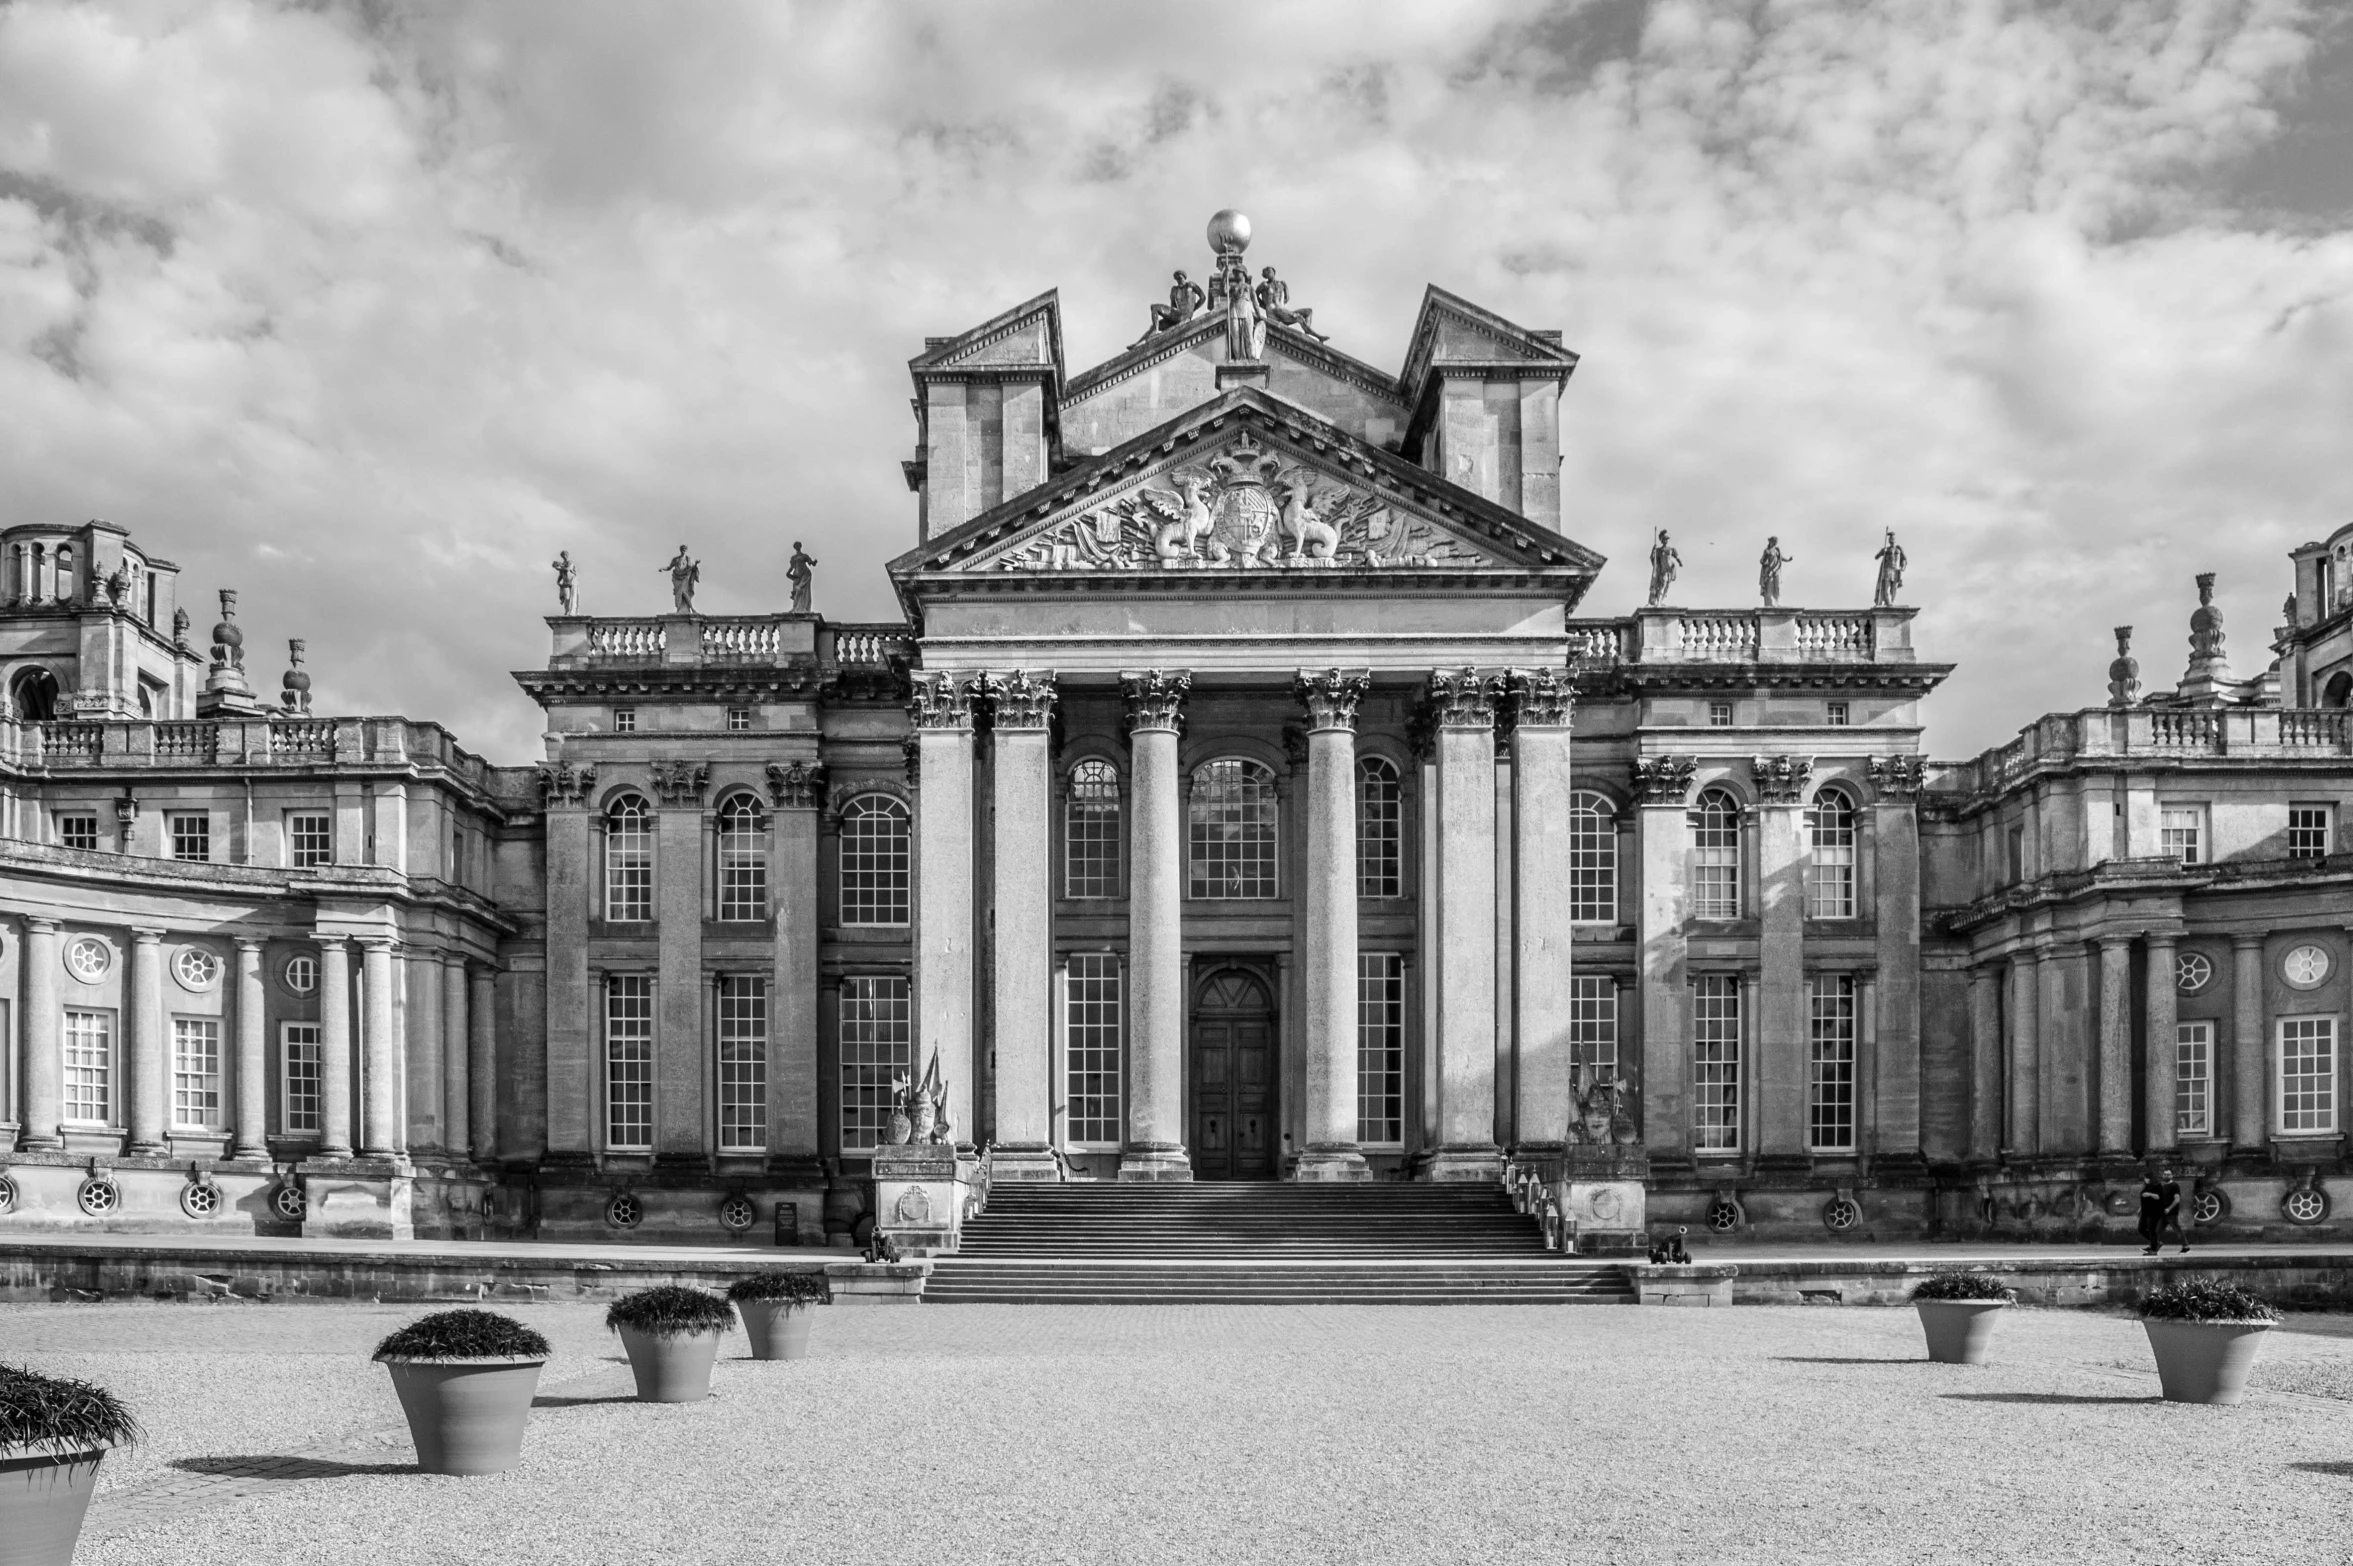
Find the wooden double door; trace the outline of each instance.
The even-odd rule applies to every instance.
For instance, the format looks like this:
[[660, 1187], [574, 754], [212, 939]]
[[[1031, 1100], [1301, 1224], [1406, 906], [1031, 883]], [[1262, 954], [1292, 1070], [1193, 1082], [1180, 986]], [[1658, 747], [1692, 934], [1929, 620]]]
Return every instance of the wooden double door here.
[[1196, 991], [1189, 1043], [1190, 1133], [1188, 1153], [1195, 1179], [1273, 1179], [1279, 1174], [1276, 1152], [1276, 1016], [1268, 987], [1256, 974], [1238, 967], [1209, 971]]

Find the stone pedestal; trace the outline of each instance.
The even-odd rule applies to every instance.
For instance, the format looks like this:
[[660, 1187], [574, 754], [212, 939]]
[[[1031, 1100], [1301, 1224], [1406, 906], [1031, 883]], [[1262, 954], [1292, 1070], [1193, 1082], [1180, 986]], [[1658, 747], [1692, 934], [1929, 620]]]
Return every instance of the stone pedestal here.
[[878, 1147], [874, 1156], [876, 1234], [889, 1237], [905, 1257], [950, 1253], [958, 1249], [968, 1178], [951, 1143]]
[[1648, 1157], [1640, 1147], [1573, 1146], [1564, 1151], [1556, 1186], [1556, 1198], [1566, 1232], [1568, 1249], [1579, 1255], [1643, 1254], [1648, 1244], [1646, 1197], [1650, 1169]]
[[315, 1158], [299, 1164], [306, 1203], [301, 1231], [304, 1238], [412, 1239], [416, 1236], [413, 1215], [413, 1168], [405, 1158]]

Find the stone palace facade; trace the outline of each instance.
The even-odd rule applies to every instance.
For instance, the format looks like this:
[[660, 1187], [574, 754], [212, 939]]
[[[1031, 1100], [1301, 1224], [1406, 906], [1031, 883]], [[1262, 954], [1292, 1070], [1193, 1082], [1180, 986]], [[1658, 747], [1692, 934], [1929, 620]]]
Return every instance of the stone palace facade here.
[[2121, 649], [2105, 705], [2038, 718], [2012, 744], [1960, 764], [1923, 760], [1920, 707], [1950, 670], [1916, 652], [1892, 537], [1874, 607], [1783, 608], [1769, 547], [1759, 608], [1677, 608], [1670, 541], [1657, 542], [1649, 606], [1618, 620], [1576, 614], [1600, 568], [1560, 490], [1561, 398], [1578, 360], [1560, 341], [1431, 287], [1394, 374], [1333, 349], [1270, 269], [1251, 277], [1246, 221], [1221, 213], [1206, 291], [1182, 277], [1138, 344], [1074, 375], [1051, 292], [913, 358], [915, 541], [890, 567], [904, 622], [842, 625], [810, 611], [805, 557], [789, 612], [732, 618], [693, 611], [694, 564], [680, 551], [673, 612], [618, 619], [574, 613], [568, 561], [546, 666], [515, 676], [547, 715], [543, 764], [490, 767], [429, 722], [313, 715], [299, 656], [275, 694], [253, 690], [232, 604], [199, 648], [172, 567], [105, 522], [0, 532], [0, 1227], [824, 1242], [852, 1232], [897, 1079], [938, 1061], [952, 1138], [985, 1149], [994, 1179], [1482, 1180], [1597, 1144], [1646, 1168], [1649, 1217], [1739, 1235], [2075, 1234], [2130, 1226], [2144, 1158], [2178, 1162], [2202, 1225], [2248, 1236], [2344, 1235], [2353, 855], [2340, 851], [2353, 776], [2353, 526], [2299, 551], [2273, 664], [2237, 679], [2209, 603], [2178, 686], [2148, 690]]

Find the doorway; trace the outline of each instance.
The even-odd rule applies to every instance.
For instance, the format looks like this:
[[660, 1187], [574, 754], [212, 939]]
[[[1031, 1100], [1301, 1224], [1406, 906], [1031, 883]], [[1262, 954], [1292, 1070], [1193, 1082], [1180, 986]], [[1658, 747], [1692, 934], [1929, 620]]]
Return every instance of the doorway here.
[[1261, 977], [1239, 966], [1210, 969], [1196, 990], [1189, 1049], [1190, 1118], [1189, 1157], [1196, 1180], [1259, 1180], [1275, 1178], [1275, 1013], [1270, 991]]

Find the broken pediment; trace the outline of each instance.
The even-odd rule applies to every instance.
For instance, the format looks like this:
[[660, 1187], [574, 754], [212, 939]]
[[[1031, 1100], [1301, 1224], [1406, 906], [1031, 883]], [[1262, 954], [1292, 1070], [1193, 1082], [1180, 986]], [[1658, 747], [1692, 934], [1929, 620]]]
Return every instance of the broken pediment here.
[[1050, 290], [957, 337], [927, 340], [925, 352], [909, 364], [919, 380], [933, 374], [1029, 367], [1050, 368], [1059, 376], [1062, 359], [1061, 338], [1057, 292]]

